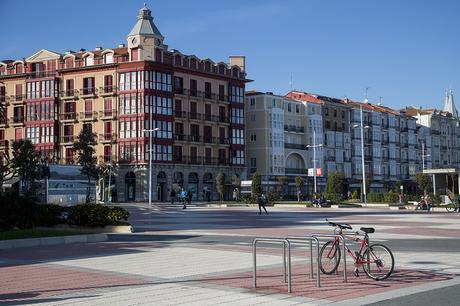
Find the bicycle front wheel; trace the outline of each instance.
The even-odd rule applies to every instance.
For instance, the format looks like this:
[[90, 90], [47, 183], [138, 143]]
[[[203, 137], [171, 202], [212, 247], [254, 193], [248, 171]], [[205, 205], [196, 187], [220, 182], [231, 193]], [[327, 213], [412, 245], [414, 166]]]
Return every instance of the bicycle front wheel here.
[[341, 251], [339, 245], [333, 241], [327, 241], [323, 246], [320, 251], [320, 267], [321, 271], [325, 274], [333, 274], [337, 269], [339, 265], [341, 257]]
[[456, 206], [454, 205], [450, 205], [446, 206], [446, 208], [447, 212], [451, 213], [455, 211], [456, 210]]
[[383, 280], [389, 277], [392, 273], [394, 269], [394, 257], [392, 253], [389, 248], [381, 244], [373, 244], [368, 247], [363, 254], [362, 260], [369, 262], [363, 264], [363, 268], [366, 274], [371, 278], [375, 280]]

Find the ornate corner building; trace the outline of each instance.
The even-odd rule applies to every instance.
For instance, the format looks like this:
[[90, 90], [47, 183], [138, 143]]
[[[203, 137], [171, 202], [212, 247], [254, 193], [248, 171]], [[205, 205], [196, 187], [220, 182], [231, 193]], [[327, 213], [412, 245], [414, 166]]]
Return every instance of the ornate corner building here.
[[143, 7], [139, 12], [136, 23], [127, 37], [127, 43], [111, 49], [99, 47], [92, 51], [82, 49], [77, 52], [70, 51], [61, 54], [43, 49], [31, 56], [22, 60], [8, 60], [0, 62], [0, 155], [10, 148], [14, 140], [30, 139], [43, 156], [58, 164], [75, 164], [75, 157], [72, 147], [74, 140], [82, 129], [89, 129], [98, 135], [97, 151], [99, 162], [113, 162], [118, 164], [116, 187], [117, 201], [145, 201], [148, 197], [149, 136], [146, 130], [158, 129], [153, 135], [152, 155], [153, 167], [152, 183], [154, 200], [165, 201], [169, 199], [169, 190], [174, 186], [181, 186], [193, 192], [195, 198], [202, 199], [202, 190], [207, 187], [217, 197], [214, 186], [217, 173], [225, 173], [229, 197], [231, 193], [231, 180], [234, 175], [240, 176], [245, 169], [244, 116], [244, 104], [245, 84], [250, 81], [246, 77], [244, 56], [230, 56], [228, 64], [183, 54], [176, 50], [169, 50], [147, 7]]

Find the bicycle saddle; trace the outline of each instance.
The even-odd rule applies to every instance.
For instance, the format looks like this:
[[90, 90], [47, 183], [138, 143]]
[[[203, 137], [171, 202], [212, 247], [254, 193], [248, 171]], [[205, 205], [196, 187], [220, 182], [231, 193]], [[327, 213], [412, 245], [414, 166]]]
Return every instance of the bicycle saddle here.
[[375, 229], [371, 227], [361, 227], [360, 230], [368, 234], [376, 232], [375, 231]]

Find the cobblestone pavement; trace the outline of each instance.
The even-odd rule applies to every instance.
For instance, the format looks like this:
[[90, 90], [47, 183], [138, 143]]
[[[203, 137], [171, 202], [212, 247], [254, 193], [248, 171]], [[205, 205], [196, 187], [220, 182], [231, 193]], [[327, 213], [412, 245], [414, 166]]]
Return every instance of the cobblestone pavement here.
[[[460, 284], [460, 226], [458, 214], [390, 211], [386, 209], [355, 209], [269, 208], [269, 215], [258, 215], [256, 208], [204, 208], [192, 206], [184, 210], [177, 205], [156, 204], [152, 209], [142, 204], [128, 206], [136, 233], [131, 235], [111, 235], [109, 242], [15, 249], [0, 251], [0, 305], [182, 305], [318, 305], [327, 304], [358, 305], [372, 303], [392, 298]], [[258, 251], [258, 289], [252, 289], [252, 239], [256, 236], [268, 236], [305, 235], [313, 233], [331, 233], [331, 228], [324, 222], [325, 218], [351, 223], [356, 230], [361, 226], [373, 225], [377, 232], [371, 235], [371, 240], [387, 244], [393, 250], [396, 261], [395, 273], [385, 281], [373, 281], [361, 274], [359, 278], [354, 277], [352, 264], [348, 265], [348, 283], [343, 283], [342, 275], [321, 275], [321, 288], [315, 287], [315, 280], [309, 279], [308, 250], [301, 247], [293, 248], [293, 291], [289, 295], [282, 276], [281, 250], [276, 246], [270, 248], [264, 245]]]

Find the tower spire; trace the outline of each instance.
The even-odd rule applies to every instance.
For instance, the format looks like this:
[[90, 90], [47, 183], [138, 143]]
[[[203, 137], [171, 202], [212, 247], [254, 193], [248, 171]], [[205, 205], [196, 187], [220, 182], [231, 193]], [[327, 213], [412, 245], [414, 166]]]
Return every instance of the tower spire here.
[[444, 111], [451, 113], [454, 117], [458, 117], [458, 112], [455, 106], [453, 96], [453, 90], [451, 89], [448, 90], [446, 87], [446, 91], [445, 102]]

